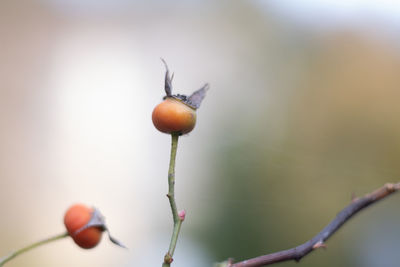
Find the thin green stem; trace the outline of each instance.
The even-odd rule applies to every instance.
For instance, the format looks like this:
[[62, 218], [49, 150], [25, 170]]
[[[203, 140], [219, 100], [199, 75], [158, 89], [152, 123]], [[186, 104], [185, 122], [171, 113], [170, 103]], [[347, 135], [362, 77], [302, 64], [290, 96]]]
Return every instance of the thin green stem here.
[[173, 221], [175, 225], [177, 223], [179, 219], [177, 207], [175, 199], [175, 188], [174, 190], [175, 182], [175, 165], [177, 149], [178, 143], [179, 135], [175, 134], [172, 134], [170, 161], [168, 175], [168, 184], [169, 188], [167, 196], [168, 196], [170, 204], [173, 217]]
[[173, 234], [171, 238], [171, 241], [169, 251], [169, 255], [173, 256], [176, 246], [176, 245], [178, 238], [181, 227], [183, 221], [179, 219], [178, 218], [178, 222], [174, 225]]
[[0, 259], [0, 266], [4, 266], [3, 265], [19, 255], [24, 253], [39, 246], [64, 238], [70, 235], [67, 234], [69, 233], [64, 233], [39, 241], [13, 252], [7, 256]]
[[179, 135], [177, 134], [172, 134], [172, 141], [171, 148], [170, 161], [168, 175], [168, 182], [169, 188], [167, 196], [169, 200], [173, 218], [174, 225], [170, 243], [169, 249], [164, 258], [163, 267], [169, 267], [173, 260], [173, 256], [176, 246], [180, 230], [183, 220], [179, 217], [176, 203], [175, 198], [175, 192], [174, 188], [175, 184], [175, 162], [178, 143]]

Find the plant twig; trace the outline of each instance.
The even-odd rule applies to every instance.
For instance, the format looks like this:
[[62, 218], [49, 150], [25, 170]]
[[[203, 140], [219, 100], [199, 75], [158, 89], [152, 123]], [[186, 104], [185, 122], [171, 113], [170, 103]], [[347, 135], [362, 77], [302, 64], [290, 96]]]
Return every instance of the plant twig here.
[[173, 256], [177, 242], [181, 226], [184, 219], [179, 216], [177, 207], [175, 199], [175, 192], [174, 188], [175, 182], [175, 162], [178, 143], [179, 134], [173, 133], [171, 134], [172, 138], [171, 148], [170, 161], [168, 175], [168, 182], [169, 188], [167, 196], [169, 200], [173, 217], [173, 221], [174, 225], [170, 243], [169, 249], [164, 258], [163, 267], [169, 267], [173, 260]]
[[257, 267], [264, 266], [280, 262], [292, 260], [299, 261], [305, 256], [316, 249], [323, 247], [325, 247], [325, 241], [329, 238], [346, 222], [357, 213], [363, 209], [369, 206], [399, 190], [400, 190], [400, 183], [394, 184], [386, 184], [382, 187], [360, 198], [354, 198], [351, 203], [337, 214], [337, 215], [323, 230], [310, 240], [296, 247], [290, 249], [277, 252], [253, 258], [236, 263], [227, 263], [227, 267]]
[[4, 266], [3, 265], [19, 255], [37, 247], [66, 237], [70, 235], [68, 233], [64, 233], [39, 241], [34, 243], [18, 250], [0, 259], [0, 266]]

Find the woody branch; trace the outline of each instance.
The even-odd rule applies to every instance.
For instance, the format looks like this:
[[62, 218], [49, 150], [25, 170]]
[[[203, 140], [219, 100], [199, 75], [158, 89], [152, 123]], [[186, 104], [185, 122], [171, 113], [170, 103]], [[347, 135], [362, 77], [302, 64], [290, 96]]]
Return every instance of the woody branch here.
[[382, 187], [360, 198], [354, 198], [350, 204], [340, 211], [334, 219], [320, 232], [314, 237], [308, 241], [296, 247], [286, 250], [264, 255], [239, 262], [235, 263], [230, 260], [227, 265], [229, 267], [257, 267], [269, 265], [280, 262], [293, 260], [296, 261], [300, 261], [305, 256], [318, 248], [325, 247], [325, 243], [340, 227], [361, 210], [400, 190], [400, 183], [394, 184], [386, 184]]

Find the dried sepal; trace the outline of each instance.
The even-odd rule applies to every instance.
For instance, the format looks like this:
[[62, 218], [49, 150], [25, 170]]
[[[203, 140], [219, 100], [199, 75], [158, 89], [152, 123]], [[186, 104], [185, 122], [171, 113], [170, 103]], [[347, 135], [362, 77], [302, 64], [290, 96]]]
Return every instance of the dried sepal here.
[[87, 224], [82, 227], [74, 232], [73, 234], [76, 235], [83, 231], [84, 230], [91, 227], [98, 227], [102, 229], [103, 231], [106, 230], [106, 227], [104, 218], [98, 209], [93, 207], [93, 211], [91, 214], [91, 216]]
[[204, 86], [193, 93], [189, 97], [187, 100], [187, 104], [197, 109], [199, 108], [201, 103], [205, 97], [206, 93], [206, 92], [209, 88], [209, 84], [207, 82]]
[[126, 249], [128, 248], [119, 241], [110, 235], [110, 233], [107, 229], [107, 233], [110, 241], [116, 245]]
[[161, 60], [164, 64], [166, 69], [165, 78], [165, 88], [166, 96], [168, 97], [172, 96], [172, 82], [174, 75], [173, 73], [171, 77], [170, 77], [169, 73], [169, 69], [167, 64], [165, 60], [162, 57]]
[[103, 231], [107, 232], [108, 237], [111, 242], [121, 247], [126, 248], [123, 244], [109, 234], [111, 233], [105, 223], [105, 218], [97, 208], [93, 207], [93, 211], [89, 220], [88, 223], [73, 233], [76, 235], [88, 228], [93, 227], [97, 227], [101, 229]]
[[171, 77], [169, 74], [169, 70], [168, 66], [166, 62], [162, 57], [161, 60], [163, 63], [166, 69], [165, 78], [165, 82], [164, 89], [165, 87], [166, 96], [163, 98], [172, 97], [184, 103], [194, 109], [198, 109], [206, 94], [206, 92], [209, 88], [209, 84], [207, 83], [202, 87], [193, 93], [189, 97], [185, 95], [181, 94], [178, 94], [172, 95], [172, 81], [174, 76], [173, 72]]

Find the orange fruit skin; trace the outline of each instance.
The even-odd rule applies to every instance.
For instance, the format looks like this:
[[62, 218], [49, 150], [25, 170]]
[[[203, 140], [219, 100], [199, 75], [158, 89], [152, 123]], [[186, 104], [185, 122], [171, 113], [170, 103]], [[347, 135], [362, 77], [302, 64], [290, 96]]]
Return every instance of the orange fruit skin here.
[[102, 230], [98, 227], [91, 227], [84, 230], [75, 235], [75, 233], [89, 222], [93, 209], [86, 206], [82, 204], [75, 204], [70, 207], [65, 214], [64, 219], [64, 223], [69, 234], [77, 245], [85, 249], [89, 249], [94, 247], [100, 242], [102, 234]]
[[196, 114], [195, 110], [182, 102], [173, 98], [169, 97], [155, 107], [152, 114], [152, 120], [155, 127], [160, 131], [164, 133], [173, 133], [184, 134], [188, 133], [194, 129], [196, 122]]

